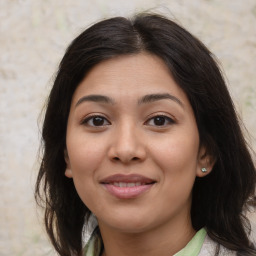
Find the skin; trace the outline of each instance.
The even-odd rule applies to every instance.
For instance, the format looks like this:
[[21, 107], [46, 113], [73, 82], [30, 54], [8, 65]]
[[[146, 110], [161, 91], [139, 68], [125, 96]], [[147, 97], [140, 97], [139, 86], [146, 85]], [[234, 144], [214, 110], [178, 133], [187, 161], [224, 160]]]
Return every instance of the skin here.
[[[198, 130], [193, 111], [186, 94], [175, 82], [163, 61], [157, 57], [146, 53], [141, 53], [134, 55], [117, 57], [100, 63], [89, 72], [78, 86], [73, 96], [68, 121], [67, 129], [65, 157], [67, 165], [65, 175], [73, 179], [77, 192], [84, 203], [97, 217], [105, 248], [103, 255], [107, 256], [138, 255], [173, 255], [187, 244], [195, 233], [190, 220], [191, 192], [196, 176], [202, 177], [208, 174], [212, 167], [204, 148], [200, 146]], [[101, 184], [102, 180], [114, 174], [137, 174], [145, 176], [155, 181], [149, 190], [133, 198], [124, 199], [115, 197]], [[142, 100], [144, 96], [151, 94], [171, 95], [170, 98], [158, 97], [150, 101]], [[88, 98], [89, 95], [100, 95], [110, 97], [111, 103], [104, 100]], [[207, 168], [207, 174], [200, 171], [203, 167]], [[96, 119], [92, 116], [101, 116]]]

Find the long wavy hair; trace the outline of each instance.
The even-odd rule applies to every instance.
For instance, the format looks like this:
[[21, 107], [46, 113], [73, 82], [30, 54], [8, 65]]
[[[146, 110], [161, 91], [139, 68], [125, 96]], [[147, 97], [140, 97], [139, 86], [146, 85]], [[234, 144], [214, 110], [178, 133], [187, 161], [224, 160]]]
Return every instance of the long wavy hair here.
[[38, 204], [44, 207], [45, 213], [44, 218], [46, 230], [56, 251], [62, 256], [82, 255], [82, 236], [83, 226], [87, 225], [91, 212], [82, 202], [77, 193], [72, 180], [67, 178], [64, 174], [66, 166], [64, 158], [64, 152], [66, 145], [66, 130], [72, 96], [78, 85], [90, 69], [102, 61], [122, 55], [129, 55], [144, 52], [158, 56], [164, 61], [174, 79], [187, 95], [194, 112], [200, 136], [200, 144], [205, 146], [209, 155], [216, 159], [212, 172], [204, 178], [196, 178], [192, 193], [191, 219], [195, 231], [205, 226], [209, 236], [219, 244], [244, 255], [256, 255], [256, 251], [250, 243], [249, 239], [250, 227], [249, 222], [243, 214], [247, 208], [249, 200], [254, 201], [256, 174], [255, 168], [245, 140], [230, 96], [219, 68], [211, 52], [206, 48], [204, 44], [179, 25], [167, 18], [156, 14], [139, 14], [130, 19], [117, 17], [101, 21], [90, 27], [80, 34], [68, 47], [59, 67], [53, 86], [48, 99], [42, 132], [42, 141], [43, 155], [36, 184], [35, 195]]

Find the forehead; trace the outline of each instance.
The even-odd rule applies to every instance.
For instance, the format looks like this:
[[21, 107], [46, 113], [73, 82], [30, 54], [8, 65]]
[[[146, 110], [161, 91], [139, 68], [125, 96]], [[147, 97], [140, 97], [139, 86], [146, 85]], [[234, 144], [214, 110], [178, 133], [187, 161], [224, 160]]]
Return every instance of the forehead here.
[[140, 54], [120, 56], [102, 62], [98, 64], [89, 71], [78, 86], [73, 96], [73, 100], [75, 101], [79, 100], [79, 97], [91, 94], [101, 94], [116, 98], [130, 98], [141, 97], [146, 94], [161, 93], [168, 93], [178, 97], [183, 101], [188, 102], [186, 95], [181, 88], [177, 85], [172, 76], [170, 71], [162, 59], [154, 55], [143, 53], [138, 53]]

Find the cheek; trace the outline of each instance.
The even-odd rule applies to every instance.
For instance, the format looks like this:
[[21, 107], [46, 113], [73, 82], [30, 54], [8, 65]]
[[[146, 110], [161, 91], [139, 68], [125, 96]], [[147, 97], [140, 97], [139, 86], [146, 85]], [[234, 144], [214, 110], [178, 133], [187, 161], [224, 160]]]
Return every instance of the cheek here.
[[105, 154], [104, 143], [98, 143], [92, 138], [88, 137], [84, 137], [84, 138], [80, 136], [74, 137], [75, 136], [68, 138], [67, 139], [67, 146], [70, 163], [71, 169], [73, 173], [74, 176], [79, 175], [83, 175], [87, 176], [92, 174], [101, 162]]
[[70, 165], [72, 172], [73, 181], [78, 194], [81, 199], [86, 206], [93, 212], [93, 207], [90, 207], [95, 204], [93, 202], [95, 197], [96, 191], [97, 186], [98, 186], [96, 177], [97, 173], [97, 169], [99, 169], [103, 161], [104, 154], [104, 150], [100, 144], [93, 142], [89, 139], [85, 140], [69, 140], [73, 143], [68, 143], [67, 139], [67, 145], [70, 163]]
[[199, 142], [199, 138], [197, 133], [190, 134], [185, 132], [179, 134], [177, 133], [172, 136], [168, 136], [159, 143], [152, 143], [153, 146], [151, 147], [152, 157], [154, 158], [154, 162], [161, 168], [161, 174], [166, 183], [170, 184], [175, 187], [178, 183], [180, 187], [193, 184], [196, 174], [198, 166], [198, 156]]
[[160, 145], [153, 148], [154, 152], [151, 151], [154, 156], [154, 161], [161, 170], [160, 174], [163, 186], [161, 187], [163, 196], [162, 202], [171, 202], [171, 205], [168, 206], [169, 211], [175, 210], [179, 211], [186, 204], [189, 208], [189, 204], [191, 197], [191, 193], [194, 182], [196, 177], [197, 165], [197, 160], [198, 144], [197, 140], [186, 139], [183, 137], [174, 136], [176, 137], [172, 139], [167, 139]]
[[166, 139], [161, 142], [163, 143], [158, 143], [153, 146], [151, 151], [154, 151], [153, 155], [155, 156], [155, 160], [160, 164], [167, 167], [169, 166], [170, 168], [175, 166], [178, 167], [180, 166], [181, 168], [188, 167], [195, 167], [195, 164], [197, 164], [199, 144], [196, 139], [187, 138], [183, 136], [179, 137], [180, 136], [175, 136], [177, 137], [169, 138], [167, 137]]

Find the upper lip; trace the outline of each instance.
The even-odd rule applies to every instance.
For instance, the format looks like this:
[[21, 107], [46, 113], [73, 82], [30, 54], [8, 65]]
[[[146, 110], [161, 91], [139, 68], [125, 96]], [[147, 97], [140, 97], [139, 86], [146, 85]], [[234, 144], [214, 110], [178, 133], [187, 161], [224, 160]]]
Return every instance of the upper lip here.
[[99, 182], [103, 184], [108, 184], [116, 182], [134, 183], [138, 182], [148, 184], [155, 183], [156, 181], [152, 179], [141, 175], [135, 174], [126, 175], [120, 174], [117, 174], [106, 177]]

